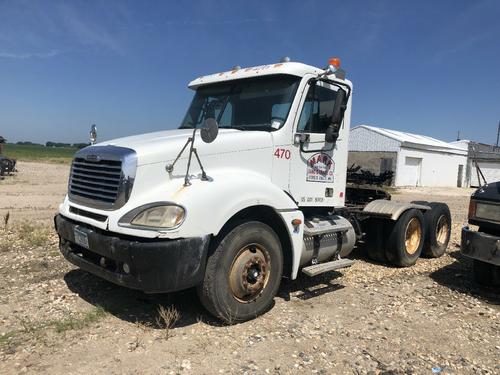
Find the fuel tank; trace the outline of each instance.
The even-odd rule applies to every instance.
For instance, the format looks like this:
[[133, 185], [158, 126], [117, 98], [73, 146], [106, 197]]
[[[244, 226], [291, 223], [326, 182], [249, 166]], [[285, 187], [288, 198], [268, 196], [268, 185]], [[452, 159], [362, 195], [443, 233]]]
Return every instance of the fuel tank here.
[[353, 250], [356, 240], [356, 235], [353, 226], [346, 218], [336, 215], [331, 216], [317, 217], [305, 220], [305, 227], [302, 253], [300, 263], [301, 266], [309, 264], [315, 258], [319, 263], [332, 260], [338, 255], [342, 258], [347, 256]]

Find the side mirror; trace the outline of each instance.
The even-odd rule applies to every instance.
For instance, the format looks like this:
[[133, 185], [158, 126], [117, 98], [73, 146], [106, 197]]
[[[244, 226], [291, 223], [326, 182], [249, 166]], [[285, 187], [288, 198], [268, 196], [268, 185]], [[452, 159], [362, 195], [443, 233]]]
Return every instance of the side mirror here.
[[339, 89], [337, 92], [332, 115], [332, 124], [335, 124], [340, 125], [343, 119], [345, 108], [346, 110], [346, 98], [347, 94], [346, 93], [343, 89]]
[[218, 133], [218, 125], [217, 121], [213, 118], [207, 118], [204, 122], [204, 124], [200, 131], [200, 133], [202, 140], [206, 143], [210, 143], [214, 141], [217, 137]]
[[343, 89], [339, 89], [334, 103], [334, 107], [332, 112], [332, 116], [331, 123], [326, 130], [325, 135], [325, 142], [330, 143], [335, 143], [339, 136], [340, 125], [341, 125], [346, 107], [347, 95]]
[[95, 124], [94, 123], [91, 127], [90, 133], [89, 136], [91, 144], [95, 144], [95, 143], [97, 139], [97, 128]]

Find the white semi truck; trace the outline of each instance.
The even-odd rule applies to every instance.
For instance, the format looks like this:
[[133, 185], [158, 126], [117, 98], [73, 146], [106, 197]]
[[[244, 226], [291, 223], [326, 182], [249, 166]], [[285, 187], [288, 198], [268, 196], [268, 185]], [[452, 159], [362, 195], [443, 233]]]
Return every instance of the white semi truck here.
[[[55, 226], [60, 238], [60, 249], [66, 259], [85, 270], [117, 284], [151, 293], [169, 292], [195, 287], [202, 303], [210, 313], [225, 321], [237, 322], [254, 318], [270, 307], [283, 277], [295, 279], [300, 272], [312, 276], [352, 265], [353, 261], [346, 258], [357, 244], [364, 246], [372, 258], [399, 266], [412, 266], [422, 254], [437, 258], [443, 254], [449, 241], [451, 222], [448, 206], [440, 203], [397, 203], [380, 190], [345, 186], [353, 84], [346, 79], [338, 58], [330, 59], [326, 70], [290, 61], [248, 68], [235, 67], [231, 70], [194, 79], [188, 86], [196, 92], [179, 129], [134, 136], [94, 144], [77, 152], [72, 164], [67, 195], [55, 219]], [[94, 127], [91, 138], [96, 136]]]

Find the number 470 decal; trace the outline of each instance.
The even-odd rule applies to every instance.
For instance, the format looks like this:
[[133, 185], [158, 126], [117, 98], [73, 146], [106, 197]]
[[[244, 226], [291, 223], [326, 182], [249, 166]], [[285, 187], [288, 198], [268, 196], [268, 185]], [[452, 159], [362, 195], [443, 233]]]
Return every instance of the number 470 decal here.
[[291, 158], [291, 154], [290, 150], [285, 149], [281, 148], [277, 148], [274, 153], [274, 156], [278, 158], [290, 159]]

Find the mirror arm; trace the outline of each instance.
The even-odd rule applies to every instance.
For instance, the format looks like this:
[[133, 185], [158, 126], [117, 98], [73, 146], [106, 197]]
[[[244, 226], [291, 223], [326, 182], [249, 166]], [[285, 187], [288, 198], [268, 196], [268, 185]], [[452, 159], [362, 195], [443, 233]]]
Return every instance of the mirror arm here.
[[300, 139], [299, 143], [300, 145], [300, 152], [303, 153], [311, 153], [324, 152], [328, 152], [333, 150], [335, 146], [335, 142], [333, 142], [331, 147], [327, 149], [325, 148], [313, 150], [305, 150], [304, 147], [303, 148], [305, 142], [309, 140], [308, 134], [307, 133], [305, 139]]

